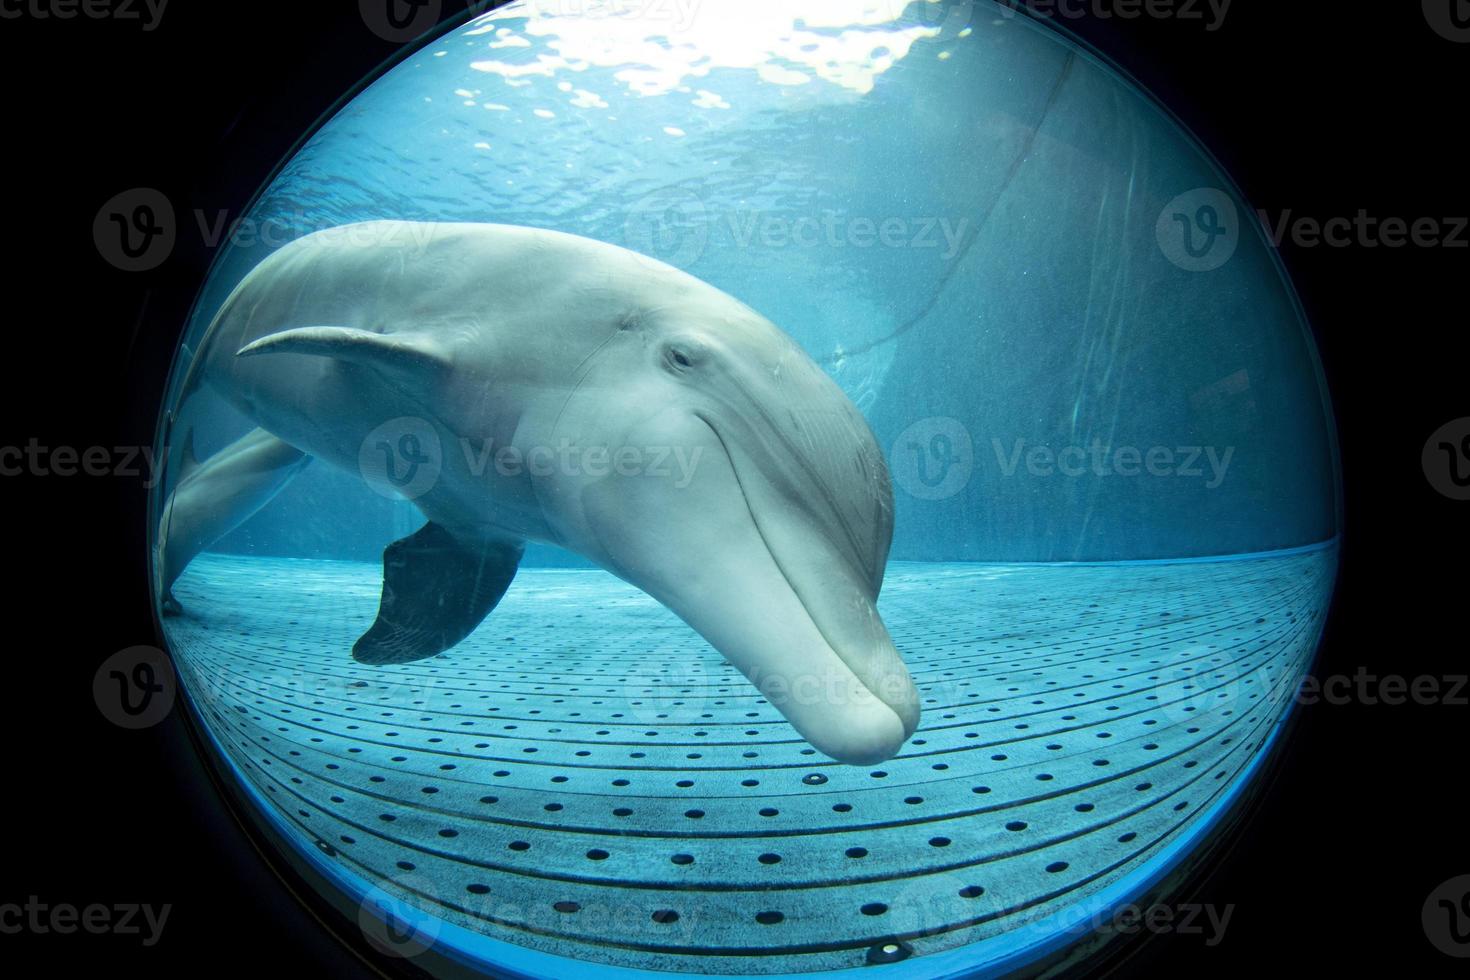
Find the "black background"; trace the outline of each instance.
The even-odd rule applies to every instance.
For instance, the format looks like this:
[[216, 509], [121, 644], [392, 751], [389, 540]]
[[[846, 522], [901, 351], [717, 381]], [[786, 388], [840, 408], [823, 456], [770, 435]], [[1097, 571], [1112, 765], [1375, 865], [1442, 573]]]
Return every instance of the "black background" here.
[[[173, 0], [154, 32], [120, 20], [0, 19], [5, 189], [0, 218], [2, 445], [149, 445], [173, 345], [212, 255], [192, 229], [192, 209], [237, 214], [300, 134], [395, 49], [365, 28], [355, 0], [283, 3]], [[361, 972], [363, 964], [324, 933], [245, 842], [205, 776], [178, 715], [148, 732], [126, 732], [106, 722], [91, 700], [92, 673], [115, 650], [156, 641], [144, 566], [144, 490], [141, 479], [4, 477], [5, 633], [0, 715], [4, 791], [0, 904], [35, 895], [50, 903], [171, 903], [174, 910], [156, 947], [126, 936], [0, 936], [2, 961], [23, 949], [61, 967], [85, 957], [114, 969]], [[1220, 31], [1182, 20], [1067, 20], [1068, 24], [1160, 95], [1218, 156], [1257, 208], [1312, 217], [1446, 218], [1466, 215], [1464, 133], [1470, 46], [1448, 42], [1429, 29], [1419, 3], [1316, 4], [1236, 0]], [[1366, 969], [1376, 964], [1427, 975], [1464, 967], [1429, 946], [1419, 912], [1433, 887], [1470, 869], [1465, 800], [1467, 706], [1354, 705], [1306, 707], [1266, 797], [1208, 878], [1192, 883], [1180, 899], [1236, 906], [1224, 943], [1207, 949], [1199, 936], [1160, 936], [1130, 947], [1117, 972]], [[1438, 425], [1469, 414], [1464, 293], [1470, 248], [1282, 248], [1315, 330], [1337, 409], [1346, 491], [1345, 559], [1318, 672], [1448, 676], [1467, 673], [1464, 553], [1470, 506], [1432, 491], [1419, 463], [1422, 446]], [[178, 248], [158, 270], [128, 275], [105, 263], [93, 244], [92, 221], [106, 199], [139, 185], [168, 193], [183, 220]]]

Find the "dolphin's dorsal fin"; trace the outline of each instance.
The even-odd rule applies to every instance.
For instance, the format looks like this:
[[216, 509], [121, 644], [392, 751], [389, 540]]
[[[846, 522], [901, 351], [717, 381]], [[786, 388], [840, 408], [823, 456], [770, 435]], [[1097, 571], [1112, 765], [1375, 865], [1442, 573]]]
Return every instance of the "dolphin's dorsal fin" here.
[[446, 353], [424, 337], [411, 335], [386, 335], [353, 328], [334, 326], [313, 326], [284, 330], [258, 339], [236, 352], [240, 358], [276, 353], [291, 353], [321, 356], [360, 364], [392, 374], [420, 374], [437, 372], [448, 367], [449, 362]]
[[353, 646], [353, 659], [366, 664], [394, 664], [429, 658], [449, 648], [468, 636], [499, 602], [515, 575], [525, 546], [520, 542], [461, 542], [439, 525], [431, 522], [415, 533], [385, 548], [383, 589], [377, 621]]

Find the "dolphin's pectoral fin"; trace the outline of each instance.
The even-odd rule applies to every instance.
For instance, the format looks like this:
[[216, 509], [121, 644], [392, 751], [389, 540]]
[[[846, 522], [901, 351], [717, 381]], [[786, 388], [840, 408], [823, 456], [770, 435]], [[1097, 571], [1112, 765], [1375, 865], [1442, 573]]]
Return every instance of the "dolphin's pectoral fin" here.
[[314, 355], [361, 364], [390, 374], [420, 375], [446, 369], [449, 364], [447, 354], [428, 338], [410, 334], [385, 334], [339, 326], [311, 326], [285, 330], [262, 337], [240, 349], [236, 356], [249, 357], [283, 353]]
[[432, 521], [415, 533], [388, 546], [384, 553], [384, 583], [377, 622], [354, 644], [353, 659], [366, 664], [404, 663], [431, 657], [450, 648], [470, 634], [501, 599], [515, 575], [524, 547], [521, 542], [462, 543]]

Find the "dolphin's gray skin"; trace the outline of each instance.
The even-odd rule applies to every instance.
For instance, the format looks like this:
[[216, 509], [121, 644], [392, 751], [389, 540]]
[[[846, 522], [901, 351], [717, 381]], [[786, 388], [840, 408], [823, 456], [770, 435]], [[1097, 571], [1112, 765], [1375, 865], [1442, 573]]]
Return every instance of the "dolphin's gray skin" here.
[[[312, 234], [272, 254], [235, 289], [210, 328], [183, 391], [208, 384], [262, 428], [244, 442], [257, 465], [203, 466], [170, 497], [163, 519], [162, 587], [167, 590], [188, 560], [258, 507], [296, 451], [356, 471], [366, 438], [389, 420], [411, 417], [431, 427], [443, 448], [441, 473], [415, 501], [429, 524], [387, 549], [380, 618], [353, 648], [358, 661], [386, 664], [435, 655], [469, 634], [508, 588], [526, 540], [549, 542], [577, 552], [651, 595], [684, 619], [751, 680], [813, 746], [839, 761], [862, 765], [891, 757], [918, 725], [918, 695], [875, 607], [892, 534], [893, 502], [886, 465], [866, 422], [842, 392], [784, 332], [733, 298], [692, 276], [625, 249], [563, 233], [503, 225], [373, 222]], [[694, 463], [659, 475], [655, 456]], [[555, 465], [530, 466], [570, 447]], [[494, 457], [508, 446], [520, 456]]]
[[160, 565], [171, 571], [160, 597], [166, 613], [182, 612], [170, 589], [175, 579], [199, 551], [220, 538], [256, 512], [311, 460], [309, 456], [258, 428], [212, 456], [203, 466], [195, 463], [191, 438], [184, 448], [182, 477], [168, 500], [166, 529], [178, 532], [159, 535], [163, 546]]

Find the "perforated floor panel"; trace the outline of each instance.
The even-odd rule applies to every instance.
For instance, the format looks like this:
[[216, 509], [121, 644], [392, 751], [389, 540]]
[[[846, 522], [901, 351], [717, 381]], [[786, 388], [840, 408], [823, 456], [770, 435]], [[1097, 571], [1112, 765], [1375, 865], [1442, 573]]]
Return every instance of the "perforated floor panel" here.
[[705, 642], [656, 602], [600, 571], [524, 569], [493, 616], [451, 652], [410, 666], [361, 667], [348, 651], [376, 614], [380, 569], [357, 563], [200, 556], [175, 589], [188, 614], [164, 623], [187, 690], [233, 761], [317, 854], [479, 935], [588, 962], [692, 973], [763, 974], [855, 967], [889, 955], [917, 957], [984, 941], [1034, 924], [1131, 874], [1203, 816], [1245, 769], [1283, 712], [1313, 652], [1335, 572], [1332, 549], [1233, 560], [1117, 565], [891, 565], [879, 605], [924, 697], [924, 722], [899, 757], [876, 767], [843, 767], [820, 756]]

